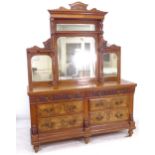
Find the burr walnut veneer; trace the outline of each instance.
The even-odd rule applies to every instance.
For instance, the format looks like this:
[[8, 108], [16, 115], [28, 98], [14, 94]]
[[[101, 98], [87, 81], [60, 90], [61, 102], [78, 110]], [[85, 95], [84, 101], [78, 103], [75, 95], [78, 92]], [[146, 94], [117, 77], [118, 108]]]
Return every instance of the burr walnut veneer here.
[[28, 93], [30, 102], [31, 124], [31, 142], [36, 152], [38, 151], [40, 145], [44, 143], [68, 139], [84, 137], [85, 143], [88, 143], [91, 136], [99, 134], [113, 132], [121, 130], [128, 129], [129, 136], [131, 136], [135, 127], [135, 123], [133, 117], [133, 101], [136, 84], [121, 79], [121, 71], [120, 73], [121, 64], [120, 47], [115, 45], [108, 46], [108, 45], [103, 36], [103, 20], [107, 12], [100, 11], [96, 9], [87, 10], [87, 5], [79, 2], [70, 5], [71, 9], [60, 7], [59, 9], [49, 10], [50, 16], [50, 21], [51, 37], [44, 43], [44, 47], [40, 48], [36, 46], [27, 49], [28, 71], [29, 84], [28, 89]]

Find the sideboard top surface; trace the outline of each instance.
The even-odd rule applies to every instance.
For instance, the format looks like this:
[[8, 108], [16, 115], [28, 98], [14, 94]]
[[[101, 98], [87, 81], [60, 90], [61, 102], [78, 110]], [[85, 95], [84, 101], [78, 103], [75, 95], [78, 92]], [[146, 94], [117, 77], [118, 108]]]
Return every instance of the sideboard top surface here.
[[115, 82], [106, 82], [103, 84], [98, 85], [94, 82], [95, 83], [90, 83], [86, 85], [74, 85], [76, 84], [70, 85], [62, 85], [60, 84], [58, 88], [54, 88], [50, 86], [42, 87], [44, 86], [39, 86], [35, 87], [31, 90], [28, 89], [28, 93], [29, 95], [38, 94], [55, 93], [62, 92], [62, 94], [64, 90], [64, 92], [68, 91], [72, 92], [73, 91], [79, 91], [94, 90], [98, 90], [103, 89], [101, 90], [108, 89], [117, 89], [132, 87], [134, 88], [136, 85], [135, 83], [124, 80], [120, 80], [122, 81], [120, 83], [113, 81]]

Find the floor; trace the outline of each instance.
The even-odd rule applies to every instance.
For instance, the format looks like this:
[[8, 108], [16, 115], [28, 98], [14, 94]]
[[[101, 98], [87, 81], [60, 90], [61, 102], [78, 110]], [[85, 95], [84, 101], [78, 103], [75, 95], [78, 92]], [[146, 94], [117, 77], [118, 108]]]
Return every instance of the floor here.
[[[45, 145], [41, 145], [40, 150], [37, 154], [48, 154], [60, 155], [68, 154], [66, 155], [72, 154], [76, 155], [83, 154], [104, 154], [109, 155], [113, 154], [117, 155], [140, 154], [142, 154], [140, 153], [152, 155], [150, 154], [155, 154], [154, 147], [152, 141], [148, 141], [146, 140], [151, 139], [146, 135], [141, 136], [142, 134], [140, 130], [139, 132], [139, 128], [137, 128], [134, 133], [132, 137], [127, 137], [127, 130], [110, 134], [106, 134], [98, 136], [91, 137], [90, 142], [89, 144], [85, 144], [83, 139], [81, 138], [79, 139], [69, 140], [58, 142], [50, 143]], [[17, 120], [16, 131], [16, 149], [17, 155], [31, 154], [35, 154], [31, 145], [30, 140], [30, 123], [28, 119], [19, 119], [21, 120]], [[137, 124], [139, 127], [138, 123]]]

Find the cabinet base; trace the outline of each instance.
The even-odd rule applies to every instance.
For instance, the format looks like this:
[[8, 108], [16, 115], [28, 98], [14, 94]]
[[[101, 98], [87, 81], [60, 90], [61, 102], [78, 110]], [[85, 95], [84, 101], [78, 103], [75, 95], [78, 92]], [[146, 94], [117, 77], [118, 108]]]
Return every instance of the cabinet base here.
[[39, 145], [42, 144], [50, 142], [65, 140], [69, 139], [80, 138], [84, 137], [84, 141], [86, 145], [87, 144], [90, 142], [90, 138], [91, 136], [101, 134], [115, 132], [128, 129], [128, 137], [131, 137], [133, 133], [133, 129], [135, 129], [135, 123], [133, 122], [129, 124], [127, 121], [123, 121], [125, 122], [120, 122], [107, 124], [94, 126], [90, 127], [89, 134], [90, 134], [88, 137], [88, 133], [85, 133], [81, 128], [72, 130], [74, 129], [72, 129], [64, 132], [50, 133], [40, 133], [38, 140], [37, 139], [33, 136], [30, 138], [35, 138], [35, 143], [33, 139], [32, 142], [33, 140], [32, 144], [36, 153], [37, 152], [39, 151]]

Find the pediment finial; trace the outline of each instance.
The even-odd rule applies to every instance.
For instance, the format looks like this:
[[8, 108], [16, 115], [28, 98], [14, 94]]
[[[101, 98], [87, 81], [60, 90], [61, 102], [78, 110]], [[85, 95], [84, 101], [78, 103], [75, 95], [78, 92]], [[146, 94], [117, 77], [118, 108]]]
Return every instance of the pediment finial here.
[[71, 10], [87, 10], [87, 7], [88, 5], [81, 2], [76, 2], [68, 5], [71, 7]]

